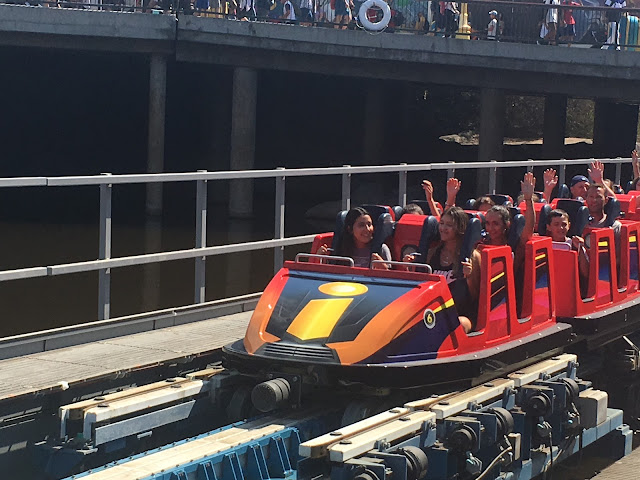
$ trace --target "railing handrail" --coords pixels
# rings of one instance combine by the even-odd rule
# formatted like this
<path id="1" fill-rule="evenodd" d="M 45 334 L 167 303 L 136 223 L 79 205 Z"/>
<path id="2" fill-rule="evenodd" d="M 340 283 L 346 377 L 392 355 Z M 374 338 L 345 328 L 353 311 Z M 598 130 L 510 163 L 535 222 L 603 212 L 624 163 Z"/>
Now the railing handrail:
<path id="1" fill-rule="evenodd" d="M 356 166 L 346 165 L 339 167 L 295 168 L 286 168 L 255 170 L 208 171 L 148 174 L 121 174 L 74 176 L 34 177 L 6 177 L 0 178 L 0 188 L 23 187 L 55 187 L 84 186 L 118 184 L 137 184 L 179 182 L 203 180 L 221 180 L 316 176 L 351 174 L 411 172 L 420 171 L 458 169 L 482 169 L 528 167 L 560 167 L 560 162 L 564 165 L 590 164 L 595 158 L 584 159 L 536 160 L 526 160 L 479 162 L 460 162 L 409 164 L 392 164 L 376 166 Z M 631 162 L 631 157 L 619 157 L 615 158 L 597 159 L 605 164 L 622 164 Z"/>
<path id="2" fill-rule="evenodd" d="M 292 177 L 338 175 L 342 177 L 342 209 L 349 209 L 351 202 L 351 176 L 356 174 L 385 173 L 398 173 L 398 205 L 405 205 L 407 201 L 407 172 L 446 170 L 448 176 L 454 175 L 454 170 L 477 169 L 489 169 L 489 192 L 495 193 L 497 170 L 503 168 L 557 167 L 559 171 L 559 183 L 564 183 L 566 166 L 588 164 L 595 158 L 564 160 L 543 160 L 405 164 L 373 166 L 351 166 L 311 168 L 206 172 L 206 171 L 174 173 L 77 176 L 0 178 L 0 188 L 39 187 L 99 186 L 100 190 L 100 235 L 99 258 L 94 260 L 0 271 L 0 282 L 94 271 L 99 271 L 99 320 L 109 319 L 110 301 L 110 269 L 115 268 L 186 259 L 194 259 L 196 267 L 194 304 L 205 303 L 205 290 L 204 259 L 209 256 L 274 248 L 274 271 L 282 267 L 284 246 L 311 244 L 316 234 L 286 237 L 284 233 L 285 178 Z M 117 184 L 139 184 L 192 181 L 197 183 L 196 206 L 196 218 L 200 219 L 196 224 L 196 248 L 111 258 L 111 209 L 112 185 Z M 206 246 L 206 181 L 218 180 L 257 179 L 258 178 L 274 178 L 276 182 L 275 211 L 275 227 L 273 239 L 214 246 Z M 632 159 L 619 157 L 598 160 L 603 163 L 616 165 L 615 182 L 620 183 L 622 163 L 629 163 Z"/>

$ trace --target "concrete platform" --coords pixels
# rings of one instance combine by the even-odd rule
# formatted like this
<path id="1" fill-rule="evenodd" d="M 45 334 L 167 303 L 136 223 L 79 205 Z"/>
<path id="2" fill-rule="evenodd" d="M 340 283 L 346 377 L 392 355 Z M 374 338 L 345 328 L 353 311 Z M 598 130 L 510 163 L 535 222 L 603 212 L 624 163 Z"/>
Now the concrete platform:
<path id="1" fill-rule="evenodd" d="M 606 468 L 599 474 L 592 478 L 592 480 L 637 480 L 640 476 L 640 449 L 636 449 L 630 454 L 624 457 Z"/>
<path id="2" fill-rule="evenodd" d="M 85 382 L 122 375 L 126 373 L 204 355 L 218 350 L 224 345 L 243 337 L 251 314 L 247 311 L 180 325 L 87 343 L 23 356 L 0 360 L 0 402 L 17 398 L 23 396 L 57 391 Z"/>

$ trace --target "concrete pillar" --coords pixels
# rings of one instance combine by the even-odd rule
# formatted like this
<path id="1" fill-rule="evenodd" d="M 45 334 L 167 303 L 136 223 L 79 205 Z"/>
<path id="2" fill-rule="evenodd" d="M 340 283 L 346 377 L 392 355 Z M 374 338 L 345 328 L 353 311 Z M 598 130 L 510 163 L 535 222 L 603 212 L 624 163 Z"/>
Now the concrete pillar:
<path id="1" fill-rule="evenodd" d="M 365 101 L 365 113 L 363 135 L 363 160 L 365 165 L 377 165 L 381 163 L 383 156 L 385 133 L 385 108 L 386 96 L 383 82 L 379 81 L 370 81 L 366 88 Z"/>
<path id="2" fill-rule="evenodd" d="M 234 70 L 233 77 L 230 166 L 232 170 L 245 170 L 254 168 L 256 121 L 257 87 L 257 70 L 250 68 L 238 67 Z M 234 217 L 245 218 L 252 216 L 253 212 L 253 180 L 240 180 L 230 181 L 229 214 Z"/>
<path id="3" fill-rule="evenodd" d="M 594 124 L 593 138 L 594 148 L 594 156 L 602 158 L 608 157 L 629 156 L 631 151 L 634 149 L 636 140 L 638 123 L 638 105 L 615 103 L 609 100 L 598 99 L 595 101 Z"/>
<path id="4" fill-rule="evenodd" d="M 478 156 L 478 161 L 482 162 L 486 162 L 494 160 L 502 160 L 503 156 L 504 127 L 505 123 L 505 96 L 504 91 L 491 88 L 484 88 L 481 90 L 480 115 L 480 126 Z M 481 195 L 487 192 L 487 188 L 489 184 L 489 172 L 486 168 L 478 171 L 478 180 L 476 194 Z M 497 185 L 501 185 L 498 181 Z"/>
<path id="5" fill-rule="evenodd" d="M 166 57 L 153 53 L 150 58 L 149 81 L 148 157 L 147 162 L 147 173 L 159 173 L 164 171 L 164 150 L 165 128 L 166 94 L 166 78 L 167 66 Z M 162 183 L 149 183 L 146 187 L 146 200 L 145 209 L 147 216 L 145 227 L 145 249 L 147 253 L 153 253 L 161 251 L 162 235 L 161 219 L 162 215 Z M 142 299 L 144 312 L 158 309 L 160 296 L 160 264 L 154 263 L 143 266 Z"/>
<path id="6" fill-rule="evenodd" d="M 143 311 L 151 311 L 156 310 L 160 307 L 161 263 L 151 263 L 143 266 L 141 292 Z M 162 246 L 162 225 L 160 216 L 148 215 L 145 223 L 144 236 L 144 241 L 145 253 L 157 253 L 163 251 Z"/>
<path id="7" fill-rule="evenodd" d="M 566 131 L 567 99 L 567 95 L 554 94 L 550 94 L 545 97 L 542 156 L 546 159 L 558 159 L 563 157 Z"/>
<path id="8" fill-rule="evenodd" d="M 147 169 L 148 173 L 158 173 L 164 171 L 164 148 L 165 126 L 166 94 L 166 78 L 167 64 L 164 55 L 152 54 L 150 59 L 149 80 L 149 94 L 148 151 Z M 162 184 L 147 184 L 146 213 L 155 217 L 161 215 L 162 209 Z"/>
<path id="9" fill-rule="evenodd" d="M 224 286 L 224 294 L 228 297 L 246 294 L 251 292 L 251 280 L 253 276 L 253 252 L 244 252 L 239 254 L 224 255 L 224 259 L 226 263 L 226 280 Z M 227 224 L 227 244 L 246 242 L 252 238 L 253 226 L 253 221 L 246 219 L 232 219 Z M 257 253 L 262 256 L 267 251 Z"/>

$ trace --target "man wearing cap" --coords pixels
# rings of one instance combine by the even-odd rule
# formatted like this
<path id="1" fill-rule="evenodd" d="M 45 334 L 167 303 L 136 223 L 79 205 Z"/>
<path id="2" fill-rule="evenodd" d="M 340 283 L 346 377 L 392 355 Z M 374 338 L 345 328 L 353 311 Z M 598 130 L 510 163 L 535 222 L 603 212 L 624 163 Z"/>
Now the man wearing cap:
<path id="1" fill-rule="evenodd" d="M 599 161 L 595 161 L 590 164 L 588 171 L 590 179 L 583 175 L 576 175 L 570 180 L 569 187 L 572 199 L 586 199 L 587 190 L 591 184 L 600 184 L 604 190 L 606 197 L 611 197 L 616 198 L 616 194 L 608 184 L 612 181 L 604 179 L 604 164 Z M 558 177 L 555 169 L 550 168 L 544 171 L 544 188 L 543 197 L 547 202 L 551 201 L 553 190 L 558 183 Z"/>
<path id="2" fill-rule="evenodd" d="M 496 40 L 498 27 L 498 23 L 497 18 L 498 14 L 496 10 L 491 10 L 489 13 L 491 19 L 488 25 L 487 32 L 487 40 Z"/>
<path id="3" fill-rule="evenodd" d="M 580 198 L 585 199 L 587 191 L 590 185 L 589 180 L 586 176 L 582 175 L 576 175 L 571 179 L 569 187 L 570 187 L 571 197 L 574 199 Z"/>

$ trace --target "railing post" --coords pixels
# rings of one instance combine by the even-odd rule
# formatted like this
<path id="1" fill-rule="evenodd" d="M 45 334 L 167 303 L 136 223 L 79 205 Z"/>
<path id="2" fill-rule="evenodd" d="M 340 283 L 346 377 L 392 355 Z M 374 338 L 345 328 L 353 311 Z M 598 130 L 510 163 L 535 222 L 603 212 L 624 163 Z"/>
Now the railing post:
<path id="1" fill-rule="evenodd" d="M 275 199 L 275 239 L 280 239 L 284 238 L 285 228 L 285 176 L 278 176 L 274 178 L 276 182 Z M 284 247 L 274 247 L 274 274 L 282 267 L 284 259 Z M 284 167 L 278 167 L 277 170 L 284 170 Z"/>
<path id="2" fill-rule="evenodd" d="M 350 210 L 351 206 L 351 173 L 342 173 L 342 189 L 341 206 L 342 210 Z M 343 165 L 343 167 L 349 167 L 352 165 Z"/>
<path id="3" fill-rule="evenodd" d="M 100 184 L 100 213 L 99 236 L 99 259 L 109 259 L 111 255 L 112 223 L 112 184 Z M 98 316 L 98 320 L 105 320 L 110 318 L 110 268 L 99 269 Z M 110 176 L 110 173 L 103 173 L 101 175 Z"/>
<path id="4" fill-rule="evenodd" d="M 407 204 L 407 170 L 399 171 L 398 196 L 398 204 L 403 207 Z M 406 166 L 408 163 L 401 163 L 400 166 Z"/>
<path id="5" fill-rule="evenodd" d="M 196 229 L 195 248 L 202 248 L 206 247 L 207 213 L 207 179 L 196 180 Z M 194 303 L 204 303 L 206 290 L 206 257 L 195 257 Z M 200 170 L 197 172 L 206 173 L 206 170 Z"/>
<path id="6" fill-rule="evenodd" d="M 562 185 L 566 183 L 566 166 L 564 162 L 565 159 L 560 159 L 559 176 L 559 181 L 558 186 Z"/>
<path id="7" fill-rule="evenodd" d="M 489 175 L 489 190 L 490 194 L 495 194 L 496 192 L 497 167 L 498 166 L 493 166 L 490 168 Z M 496 165 L 497 161 L 494 160 L 490 162 L 492 165 Z"/>
<path id="8" fill-rule="evenodd" d="M 527 165 L 527 172 L 531 173 L 532 171 L 533 173 L 534 169 L 533 165 L 529 164 L 531 165 Z M 528 162 L 533 162 L 533 159 L 528 159 Z"/>
<path id="9" fill-rule="evenodd" d="M 616 157 L 617 160 L 620 160 L 616 163 L 615 168 L 615 182 L 613 182 L 617 185 L 620 185 L 621 177 L 622 158 L 620 157 Z"/>
<path id="10" fill-rule="evenodd" d="M 455 177 L 455 167 L 451 166 L 453 167 L 447 169 L 447 179 L 449 179 Z M 455 165 L 455 161 L 448 161 L 449 164 L 451 164 Z"/>

